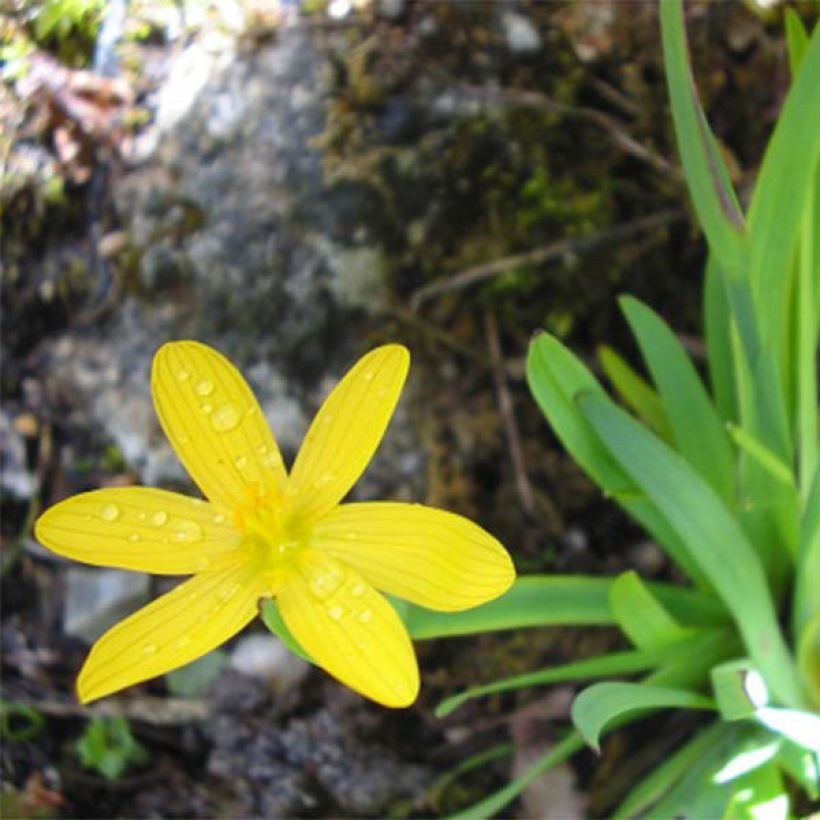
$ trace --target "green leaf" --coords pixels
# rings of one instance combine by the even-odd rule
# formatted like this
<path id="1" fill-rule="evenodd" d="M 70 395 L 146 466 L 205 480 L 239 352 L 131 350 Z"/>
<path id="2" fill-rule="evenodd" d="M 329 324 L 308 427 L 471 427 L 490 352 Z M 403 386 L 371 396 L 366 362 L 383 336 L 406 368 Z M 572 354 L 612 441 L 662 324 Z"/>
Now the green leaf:
<path id="1" fill-rule="evenodd" d="M 667 446 L 623 411 L 611 404 L 592 396 L 579 399 L 583 412 L 624 468 L 655 503 L 665 516 L 731 612 L 748 650 L 774 692 L 785 704 L 800 704 L 802 699 L 796 680 L 794 664 L 783 639 L 764 573 L 757 555 L 738 524 L 709 486 Z"/>
<path id="2" fill-rule="evenodd" d="M 740 426 L 730 423 L 727 428 L 731 437 L 735 444 L 756 461 L 771 477 L 791 490 L 794 490 L 794 476 L 788 465 L 754 436 L 751 432 Z"/>
<path id="3" fill-rule="evenodd" d="M 806 793 L 811 800 L 817 800 L 820 796 L 820 756 L 789 742 L 784 740 L 779 753 L 778 759 L 783 768 L 789 775 Z"/>
<path id="4" fill-rule="evenodd" d="M 437 612 L 415 605 L 408 605 L 405 623 L 412 637 L 416 639 L 427 639 L 526 627 L 573 624 L 580 625 L 607 625 L 613 622 L 608 600 L 610 579 L 578 576 L 525 576 L 517 579 L 510 590 L 500 597 L 483 605 L 461 612 Z"/>
<path id="5" fill-rule="evenodd" d="M 436 709 L 436 717 L 446 717 L 466 702 L 479 697 L 500 692 L 572 680 L 585 680 L 631 674 L 651 669 L 682 656 L 699 652 L 702 640 L 699 636 L 675 644 L 651 649 L 642 649 L 613 653 L 547 668 L 495 681 L 484 685 L 472 687 L 463 692 L 445 699 Z"/>
<path id="6" fill-rule="evenodd" d="M 631 367 L 616 351 L 605 345 L 601 345 L 596 352 L 602 369 L 623 401 L 649 426 L 662 438 L 667 441 L 671 439 L 671 432 L 659 397 L 654 389 L 639 375 Z"/>
<path id="7" fill-rule="evenodd" d="M 652 650 L 674 643 L 679 643 L 692 633 L 681 627 L 657 599 L 648 587 L 634 571 L 630 570 L 619 575 L 613 583 L 610 592 L 610 604 L 618 625 L 636 647 L 645 650 Z"/>
<path id="8" fill-rule="evenodd" d="M 720 270 L 714 254 L 710 254 L 706 268 L 704 292 L 704 328 L 711 387 L 717 409 L 724 422 L 737 420 L 739 416 L 734 357 L 732 342 L 732 327 L 733 323 L 724 275 Z"/>
<path id="9" fill-rule="evenodd" d="M 755 718 L 758 722 L 772 731 L 781 735 L 797 745 L 816 754 L 820 754 L 820 716 L 803 710 L 778 708 L 765 706 L 757 710 Z"/>
<path id="10" fill-rule="evenodd" d="M 660 5 L 664 60 L 667 82 L 678 145 L 690 193 L 710 248 L 724 268 L 733 276 L 744 269 L 747 252 L 744 222 L 730 178 L 699 102 L 688 56 L 682 4 L 679 0 L 663 0 Z"/>
<path id="11" fill-rule="evenodd" d="M 738 659 L 720 664 L 711 670 L 712 685 L 717 705 L 723 720 L 730 721 L 745 719 L 753 716 L 758 708 L 768 703 L 768 692 L 762 677 L 748 659 Z"/>
<path id="12" fill-rule="evenodd" d="M 790 816 L 790 800 L 776 761 L 772 761 L 755 769 L 733 783 L 733 793 L 725 815 L 725 820 L 743 820 L 764 816 L 769 820 L 787 820 Z"/>
<path id="13" fill-rule="evenodd" d="M 786 8 L 785 13 L 785 25 L 787 45 L 791 71 L 793 79 L 797 76 L 807 47 L 809 38 L 806 30 L 798 14 L 791 8 Z"/>
<path id="14" fill-rule="evenodd" d="M 534 782 L 546 772 L 565 761 L 575 753 L 583 748 L 584 742 L 580 734 L 573 731 L 563 739 L 547 754 L 541 758 L 522 774 L 512 780 L 508 785 L 476 804 L 461 812 L 450 816 L 447 820 L 474 820 L 491 817 L 517 798 L 530 784 Z"/>
<path id="15" fill-rule="evenodd" d="M 799 635 L 810 620 L 820 614 L 820 601 L 816 592 L 820 587 L 820 468 L 815 473 L 811 488 L 803 512 L 800 524 L 800 543 L 797 564 L 797 571 L 793 618 L 795 633 Z"/>
<path id="16" fill-rule="evenodd" d="M 261 606 L 261 613 L 264 624 L 271 632 L 279 638 L 292 653 L 313 664 L 313 661 L 309 654 L 303 649 L 297 640 L 290 631 L 282 618 L 275 599 L 264 599 Z"/>
<path id="17" fill-rule="evenodd" d="M 806 127 L 807 123 L 820 123 L 820 84 L 816 81 L 820 73 L 820 29 L 816 29 L 804 53 L 799 72 L 786 98 L 762 163 L 749 210 L 750 262 L 750 282 L 761 321 L 762 336 L 773 353 L 784 378 L 788 378 L 789 326 L 789 296 L 793 283 L 793 262 L 804 210 L 814 194 L 820 157 L 820 128 Z"/>
<path id="18" fill-rule="evenodd" d="M 820 709 L 820 612 L 818 612 L 803 625 L 798 637 L 797 654 L 799 671 L 809 697 L 814 706 Z"/>
<path id="19" fill-rule="evenodd" d="M 544 332 L 531 342 L 527 363 L 527 380 L 533 396 L 558 437 L 574 459 L 606 493 L 613 497 L 624 509 L 646 528 L 656 541 L 661 544 L 672 559 L 701 589 L 710 590 L 710 584 L 696 563 L 692 561 L 677 535 L 653 503 L 649 502 L 632 479 L 623 471 L 575 404 L 575 397 L 583 392 L 606 398 L 606 394 L 586 367 L 565 346 Z"/>
<path id="20" fill-rule="evenodd" d="M 606 682 L 592 685 L 579 694 L 572 705 L 572 719 L 586 741 L 595 751 L 600 751 L 599 738 L 601 733 L 613 719 L 621 715 L 638 711 L 642 713 L 667 708 L 714 709 L 715 705 L 711 698 L 689 690 L 647 685 L 642 683 Z"/>
<path id="21" fill-rule="evenodd" d="M 666 794 L 672 786 L 718 744 L 727 730 L 724 724 L 714 723 L 695 735 L 670 757 L 660 763 L 628 793 L 613 815 L 613 820 L 623 820 L 645 814 L 649 808 Z M 732 727 L 732 736 L 736 733 Z"/>
<path id="22" fill-rule="evenodd" d="M 734 491 L 735 460 L 733 450 L 723 425 L 695 369 L 677 337 L 657 314 L 639 301 L 629 297 L 618 300 L 636 338 L 658 391 L 679 452 L 713 487 L 724 500 L 732 500 Z"/>
<path id="23" fill-rule="evenodd" d="M 134 738 L 128 720 L 122 716 L 114 717 L 94 717 L 87 726 L 83 734 L 76 742 L 75 747 L 83 766 L 95 770 L 111 781 L 118 779 L 130 765 L 142 763 L 148 760 L 148 753 L 140 743 Z"/>

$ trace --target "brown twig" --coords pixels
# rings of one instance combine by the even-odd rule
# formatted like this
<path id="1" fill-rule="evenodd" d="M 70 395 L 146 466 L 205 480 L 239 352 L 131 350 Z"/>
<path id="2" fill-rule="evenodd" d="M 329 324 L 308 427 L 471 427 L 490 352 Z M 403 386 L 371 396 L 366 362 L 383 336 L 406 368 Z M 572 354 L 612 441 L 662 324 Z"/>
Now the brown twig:
<path id="1" fill-rule="evenodd" d="M 562 258 L 569 254 L 577 254 L 589 251 L 601 244 L 627 239 L 633 236 L 673 222 L 683 217 L 683 211 L 675 210 L 668 210 L 622 224 L 608 231 L 604 231 L 594 234 L 560 240 L 552 244 L 465 269 L 444 280 L 436 281 L 417 290 L 411 297 L 411 305 L 415 310 L 430 297 L 478 283 L 508 272 L 512 268 L 524 265 L 542 264 Z"/>
<path id="2" fill-rule="evenodd" d="M 507 377 L 500 340 L 497 321 L 494 313 L 488 309 L 485 315 L 485 323 L 489 353 L 492 366 L 500 415 L 503 421 L 514 472 L 516 488 L 524 511 L 530 516 L 534 516 L 535 506 L 532 490 L 527 473 L 519 431 L 514 412 L 512 399 L 507 381 Z"/>

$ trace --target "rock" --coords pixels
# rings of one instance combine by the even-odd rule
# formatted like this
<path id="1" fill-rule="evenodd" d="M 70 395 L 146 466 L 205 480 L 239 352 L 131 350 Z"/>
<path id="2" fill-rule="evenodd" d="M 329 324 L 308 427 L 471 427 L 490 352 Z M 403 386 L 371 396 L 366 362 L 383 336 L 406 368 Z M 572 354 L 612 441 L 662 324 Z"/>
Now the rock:
<path id="1" fill-rule="evenodd" d="M 38 482 L 27 463 L 25 441 L 20 429 L 5 411 L 0 411 L 0 484 L 3 492 L 14 498 L 24 501 L 29 500 L 37 490 Z"/>
<path id="2" fill-rule="evenodd" d="M 80 638 L 89 643 L 95 641 L 104 631 L 148 601 L 149 593 L 149 577 L 143 574 L 111 569 L 90 569 L 72 566 L 67 569 L 65 576 L 65 601 L 63 615 L 63 630 L 65 634 Z"/>
<path id="3" fill-rule="evenodd" d="M 524 55 L 537 53 L 542 48 L 542 40 L 537 28 L 529 18 L 519 13 L 509 11 L 502 14 L 501 21 L 507 47 L 513 54 Z"/>
<path id="4" fill-rule="evenodd" d="M 208 761 L 208 771 L 235 793 L 237 804 L 234 811 L 236 815 L 276 817 L 289 816 L 386 816 L 393 803 L 404 800 L 417 806 L 435 774 L 429 768 L 402 760 L 396 751 L 379 739 L 379 722 L 387 719 L 383 710 L 378 711 L 356 696 L 337 689 L 324 706 L 304 717 L 277 718 L 276 699 L 257 682 L 235 673 L 223 675 L 213 693 L 214 703 L 210 732 L 214 746 Z M 317 808 L 317 794 L 325 802 Z"/>
<path id="5" fill-rule="evenodd" d="M 280 640 L 271 635 L 259 634 L 250 634 L 240 639 L 230 655 L 230 667 L 246 676 L 255 678 L 268 684 L 280 695 L 292 689 L 302 681 L 310 668 L 310 664 L 289 651 Z"/>

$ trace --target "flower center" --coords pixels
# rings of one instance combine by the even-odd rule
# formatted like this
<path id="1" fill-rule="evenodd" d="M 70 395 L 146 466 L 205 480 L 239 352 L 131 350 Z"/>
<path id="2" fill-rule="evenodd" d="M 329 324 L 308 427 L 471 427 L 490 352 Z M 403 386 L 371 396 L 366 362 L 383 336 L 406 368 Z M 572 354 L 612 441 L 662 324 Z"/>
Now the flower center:
<path id="1" fill-rule="evenodd" d="M 273 595 L 280 583 L 284 573 L 296 554 L 308 541 L 308 528 L 306 522 L 282 505 L 281 498 L 274 503 L 256 502 L 241 510 L 237 515 L 240 530 L 242 534 L 242 544 L 248 551 L 252 560 L 257 563 Z"/>

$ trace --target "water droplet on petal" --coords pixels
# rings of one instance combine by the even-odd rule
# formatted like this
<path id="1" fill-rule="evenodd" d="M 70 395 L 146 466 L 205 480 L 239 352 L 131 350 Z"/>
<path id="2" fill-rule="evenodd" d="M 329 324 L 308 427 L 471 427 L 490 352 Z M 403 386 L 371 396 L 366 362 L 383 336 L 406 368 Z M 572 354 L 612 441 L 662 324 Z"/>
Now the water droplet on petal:
<path id="1" fill-rule="evenodd" d="M 128 540 L 131 542 L 137 542 L 141 539 L 139 533 L 133 532 L 128 536 Z"/>
<path id="2" fill-rule="evenodd" d="M 214 386 L 212 382 L 208 379 L 204 379 L 198 382 L 195 389 L 197 394 L 204 397 L 212 394 L 214 390 Z"/>
<path id="3" fill-rule="evenodd" d="M 186 647 L 191 644 L 191 640 L 188 636 L 183 636 L 176 641 L 174 645 L 176 649 L 182 649 Z"/>
<path id="4" fill-rule="evenodd" d="M 331 424 L 334 418 L 333 414 L 330 413 L 326 413 L 323 419 L 323 424 L 327 425 Z"/>
<path id="5" fill-rule="evenodd" d="M 107 504 L 102 507 L 100 511 L 100 517 L 107 522 L 112 522 L 118 519 L 120 515 L 120 510 L 115 504 Z"/>
<path id="6" fill-rule="evenodd" d="M 377 395 L 379 398 L 383 398 L 387 396 L 389 392 L 388 388 L 383 388 L 378 391 Z"/>
<path id="7" fill-rule="evenodd" d="M 157 651 L 157 646 L 154 644 L 145 644 L 142 648 L 143 653 L 147 655 L 155 654 Z"/>
<path id="8" fill-rule="evenodd" d="M 198 559 L 196 563 L 196 567 L 197 571 L 203 571 L 208 569 L 211 564 L 210 558 L 202 556 Z"/>
<path id="9" fill-rule="evenodd" d="M 273 469 L 281 463 L 281 457 L 277 452 L 273 452 L 264 457 L 263 462 L 264 466 Z"/>
<path id="10" fill-rule="evenodd" d="M 356 540 L 358 537 L 358 533 L 354 531 L 348 531 L 345 535 L 346 540 Z"/>
<path id="11" fill-rule="evenodd" d="M 191 505 L 194 507 L 200 507 L 204 506 L 205 502 L 202 499 L 198 498 L 192 498 L 191 500 L 190 498 Z"/>
<path id="12" fill-rule="evenodd" d="M 190 373 L 185 369 L 181 369 L 176 372 L 176 376 L 179 381 L 186 381 L 190 377 Z"/>
<path id="13" fill-rule="evenodd" d="M 235 458 L 234 463 L 237 469 L 244 469 L 248 464 L 248 459 L 245 455 L 241 455 Z"/>
<path id="14" fill-rule="evenodd" d="M 168 518 L 168 514 L 164 511 L 161 510 L 154 513 L 151 518 L 151 523 L 157 526 L 162 526 L 167 522 Z"/>
<path id="15" fill-rule="evenodd" d="M 310 581 L 309 586 L 311 590 L 318 598 L 323 599 L 328 597 L 339 588 L 345 577 L 342 572 L 334 569 L 325 571 L 317 574 Z"/>
<path id="16" fill-rule="evenodd" d="M 201 540 L 202 536 L 202 529 L 196 522 L 185 519 L 179 519 L 174 521 L 172 526 L 174 531 L 174 541 L 181 542 L 192 543 Z"/>
<path id="17" fill-rule="evenodd" d="M 375 377 L 375 375 L 373 371 L 366 371 L 363 375 L 363 379 L 368 382 L 372 381 Z"/>
<path id="18" fill-rule="evenodd" d="M 146 512 L 142 511 L 138 513 L 138 520 L 142 521 L 146 521 L 147 516 Z"/>
<path id="19" fill-rule="evenodd" d="M 206 403 L 202 405 L 201 404 L 200 409 L 205 415 L 209 415 L 213 410 L 213 404 Z"/>
<path id="20" fill-rule="evenodd" d="M 351 595 L 354 597 L 361 597 L 365 593 L 366 589 L 365 584 L 358 582 L 351 588 Z"/>
<path id="21" fill-rule="evenodd" d="M 221 524 L 225 522 L 227 520 L 226 519 L 225 515 L 221 514 L 216 514 L 218 515 L 213 516 L 213 523 L 217 524 Z"/>
<path id="22" fill-rule="evenodd" d="M 329 616 L 332 620 L 339 621 L 344 614 L 344 608 L 340 605 L 336 605 L 331 607 L 327 610 Z"/>
<path id="23" fill-rule="evenodd" d="M 215 431 L 220 432 L 228 432 L 234 429 L 240 423 L 240 414 L 236 407 L 230 403 L 226 403 L 221 405 L 216 409 L 211 417 L 211 423 Z"/>
<path id="24" fill-rule="evenodd" d="M 219 597 L 223 602 L 227 601 L 234 596 L 237 592 L 239 588 L 238 584 L 234 583 L 222 589 L 219 593 Z M 215 609 L 221 608 L 221 604 L 216 606 Z"/>
<path id="25" fill-rule="evenodd" d="M 369 623 L 372 619 L 373 615 L 372 610 L 366 609 L 359 614 L 358 619 L 360 623 L 365 624 Z"/>

